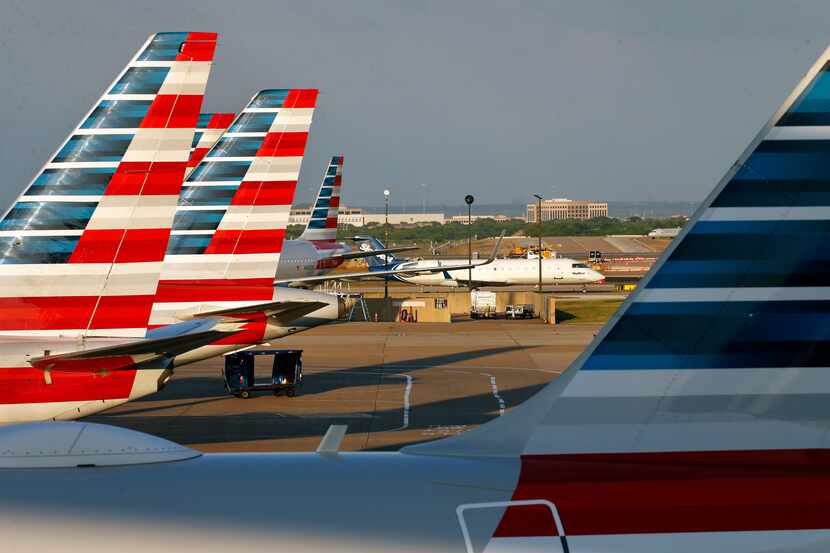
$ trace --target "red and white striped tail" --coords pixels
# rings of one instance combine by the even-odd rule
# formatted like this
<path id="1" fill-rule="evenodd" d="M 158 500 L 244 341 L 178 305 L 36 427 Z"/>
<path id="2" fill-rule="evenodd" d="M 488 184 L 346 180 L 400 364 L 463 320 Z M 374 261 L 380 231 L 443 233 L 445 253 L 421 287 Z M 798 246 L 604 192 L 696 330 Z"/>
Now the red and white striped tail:
<path id="1" fill-rule="evenodd" d="M 224 134 L 235 118 L 235 114 L 231 113 L 209 113 L 205 114 L 200 114 L 197 125 L 190 156 L 187 164 L 186 177 L 194 170 L 207 154 L 209 150 L 213 147 Z"/>
<path id="2" fill-rule="evenodd" d="M 185 182 L 175 219 L 171 240 L 165 257 L 162 278 L 151 318 L 152 327 L 180 321 L 178 314 L 273 301 L 274 295 L 273 283 L 317 97 L 317 90 L 279 90 L 261 90 L 251 101 Z"/>
<path id="3" fill-rule="evenodd" d="M 145 333 L 155 293 L 216 44 L 216 33 L 162 33 L 152 35 L 0 221 L 0 333 L 141 336 Z"/>
<path id="4" fill-rule="evenodd" d="M 308 223 L 304 231 L 297 239 L 310 241 L 320 249 L 330 249 L 338 247 L 335 242 L 337 230 L 341 195 L 341 191 L 344 160 L 344 156 L 338 155 L 332 157 L 323 179 L 318 195 L 312 208 Z"/>

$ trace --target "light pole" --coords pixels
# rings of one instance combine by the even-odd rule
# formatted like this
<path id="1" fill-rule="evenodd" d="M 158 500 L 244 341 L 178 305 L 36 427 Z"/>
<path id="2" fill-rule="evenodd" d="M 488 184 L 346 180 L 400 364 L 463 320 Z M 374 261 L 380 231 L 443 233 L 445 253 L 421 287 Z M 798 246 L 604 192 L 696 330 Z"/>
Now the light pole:
<path id="1" fill-rule="evenodd" d="M 389 199 L 390 191 L 386 188 L 383 192 L 385 200 L 385 214 L 384 237 L 384 241 L 385 247 L 389 248 L 389 223 L 388 219 L 389 215 Z M 388 300 L 388 275 L 384 274 L 384 299 Z M 389 258 L 388 254 L 384 254 L 385 266 L 384 270 L 389 271 Z"/>
<path id="2" fill-rule="evenodd" d="M 541 208 L 542 196 L 535 194 L 533 195 L 537 200 L 537 210 L 536 212 L 538 228 L 538 248 L 537 252 L 538 256 L 538 287 L 540 293 L 542 290 L 542 282 L 543 278 L 542 269 L 542 223 Z"/>
<path id="3" fill-rule="evenodd" d="M 468 266 L 469 264 L 468 273 L 468 290 L 472 291 L 472 270 L 471 263 L 472 259 L 471 236 L 471 207 L 474 201 L 474 196 L 467 194 L 464 199 L 468 207 Z"/>

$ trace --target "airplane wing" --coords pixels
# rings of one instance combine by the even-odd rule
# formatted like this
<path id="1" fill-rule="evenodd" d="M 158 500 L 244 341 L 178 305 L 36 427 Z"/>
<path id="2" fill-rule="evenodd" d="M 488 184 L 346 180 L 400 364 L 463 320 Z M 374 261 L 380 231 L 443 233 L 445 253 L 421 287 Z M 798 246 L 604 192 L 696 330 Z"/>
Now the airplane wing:
<path id="1" fill-rule="evenodd" d="M 278 301 L 267 303 L 250 305 L 196 313 L 183 313 L 176 316 L 182 320 L 216 318 L 221 322 L 241 322 L 247 319 L 256 318 L 267 316 L 281 321 L 288 322 L 326 306 L 326 303 L 317 301 L 304 302 L 300 301 Z"/>
<path id="2" fill-rule="evenodd" d="M 331 274 L 318 276 L 296 278 L 292 279 L 275 279 L 274 285 L 285 284 L 291 285 L 305 283 L 319 283 L 333 280 L 352 279 L 360 279 L 366 277 L 379 277 L 393 275 L 411 275 L 426 274 L 468 269 L 486 265 L 491 263 L 495 260 L 504 235 L 504 230 L 499 237 L 489 257 L 484 261 L 466 264 L 449 265 L 419 268 L 396 269 L 392 269 L 384 271 L 373 271 Z M 374 251 L 373 254 L 379 253 Z"/>
<path id="3" fill-rule="evenodd" d="M 380 255 L 417 250 L 419 246 L 403 246 L 399 247 L 387 248 L 381 250 L 361 251 L 355 251 L 342 254 L 333 255 L 328 259 L 340 259 L 344 260 L 355 259 Z"/>
<path id="4" fill-rule="evenodd" d="M 175 356 L 212 343 L 219 339 L 243 331 L 239 324 L 250 318 L 265 316 L 288 322 L 326 306 L 324 302 L 281 301 L 182 315 L 183 320 L 216 318 L 218 323 L 207 330 L 187 333 L 159 338 L 138 340 L 96 348 L 30 358 L 29 365 L 46 371 L 55 370 L 121 370 L 151 368 L 158 368 L 158 361 L 165 362 Z"/>
<path id="5" fill-rule="evenodd" d="M 211 343 L 221 338 L 240 331 L 236 328 L 230 329 L 214 329 L 168 337 L 139 340 L 91 349 L 30 358 L 29 364 L 36 368 L 44 370 L 116 370 L 150 368 L 159 368 L 151 362 L 163 359 L 169 359 L 177 355 Z"/>

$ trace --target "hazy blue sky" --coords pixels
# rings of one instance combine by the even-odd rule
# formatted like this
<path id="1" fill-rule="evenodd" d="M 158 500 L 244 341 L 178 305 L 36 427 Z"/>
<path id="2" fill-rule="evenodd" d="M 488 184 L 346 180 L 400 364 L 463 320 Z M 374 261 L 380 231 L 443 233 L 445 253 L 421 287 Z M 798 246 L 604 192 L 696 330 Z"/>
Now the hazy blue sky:
<path id="1" fill-rule="evenodd" d="M 169 30 L 218 31 L 222 36 L 206 99 L 206 111 L 236 111 L 259 88 L 293 86 L 320 87 L 321 95 L 297 199 L 308 201 L 331 154 L 346 154 L 344 199 L 347 204 L 381 204 L 383 188 L 390 188 L 396 203 L 420 207 L 424 183 L 431 203 L 456 203 L 469 191 L 482 203 L 525 202 L 531 193 L 612 200 L 701 200 L 829 42 L 830 1 L 655 1 L 427 2 L 208 1 L 48 2 L 0 0 L 0 161 L 4 170 L 0 201 L 5 206 L 19 192 L 151 32 Z"/>

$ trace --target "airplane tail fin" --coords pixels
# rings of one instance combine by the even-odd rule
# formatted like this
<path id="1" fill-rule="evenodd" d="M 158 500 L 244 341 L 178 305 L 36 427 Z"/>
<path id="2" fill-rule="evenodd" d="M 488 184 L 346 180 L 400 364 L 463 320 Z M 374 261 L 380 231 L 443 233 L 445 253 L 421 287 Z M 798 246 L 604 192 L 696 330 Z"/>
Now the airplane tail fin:
<path id="1" fill-rule="evenodd" d="M 421 454 L 515 456 L 546 463 L 555 456 L 591 454 L 599 461 L 623 454 L 645 460 L 656 454 L 689 460 L 704 451 L 733 459 L 773 460 L 776 450 L 806 451 L 829 448 L 830 424 L 826 407 L 830 401 L 830 288 L 830 98 L 830 52 L 828 48 L 710 194 L 643 281 L 585 351 L 566 372 L 512 412 L 474 430 L 449 439 L 405 449 Z"/>
<path id="2" fill-rule="evenodd" d="M 314 243 L 332 243 L 336 238 L 343 170 L 344 156 L 340 155 L 332 157 L 325 174 L 308 223 L 304 231 L 299 238 Z"/>
<path id="3" fill-rule="evenodd" d="M 365 258 L 367 265 L 370 270 L 383 270 L 388 269 L 390 265 L 402 261 L 393 254 L 380 254 Z M 378 239 L 373 236 L 366 235 L 352 237 L 354 241 L 359 243 L 358 248 L 362 251 L 378 251 L 386 249 L 385 245 Z"/>
<path id="4" fill-rule="evenodd" d="M 318 93 L 312 89 L 271 89 L 258 92 L 186 180 L 179 202 L 151 320 L 151 327 L 178 322 L 175 313 L 198 310 L 203 306 L 215 309 L 236 302 L 271 302 L 273 297 L 273 283 Z"/>
<path id="5" fill-rule="evenodd" d="M 217 40 L 216 33 L 161 33 L 151 36 L 0 220 L 0 332 L 94 335 L 144 336 L 150 311 Z"/>
<path id="6" fill-rule="evenodd" d="M 199 115 L 190 155 L 187 166 L 186 177 L 195 169 L 209 151 L 218 141 L 226 131 L 235 118 L 235 114 L 231 113 L 208 113 Z"/>

